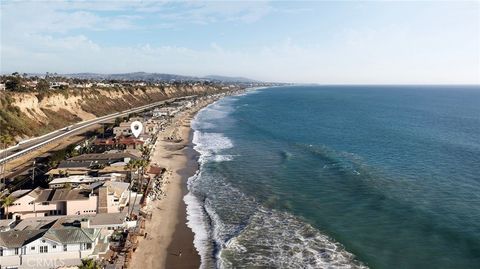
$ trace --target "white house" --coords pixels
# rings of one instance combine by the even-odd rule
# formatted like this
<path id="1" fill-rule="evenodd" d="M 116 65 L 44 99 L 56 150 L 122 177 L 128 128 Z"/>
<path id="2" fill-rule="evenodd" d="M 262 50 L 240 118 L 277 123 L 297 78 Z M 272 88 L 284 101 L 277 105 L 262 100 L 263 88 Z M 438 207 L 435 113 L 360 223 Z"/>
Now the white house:
<path id="1" fill-rule="evenodd" d="M 97 258 L 99 254 L 105 254 L 108 248 L 108 244 L 106 238 L 101 238 L 99 229 L 90 228 L 68 227 L 58 229 L 54 228 L 48 229 L 18 231 L 14 230 L 0 233 L 0 263 L 3 268 L 56 268 L 56 267 L 77 265 L 81 264 L 81 259 L 88 258 Z"/>

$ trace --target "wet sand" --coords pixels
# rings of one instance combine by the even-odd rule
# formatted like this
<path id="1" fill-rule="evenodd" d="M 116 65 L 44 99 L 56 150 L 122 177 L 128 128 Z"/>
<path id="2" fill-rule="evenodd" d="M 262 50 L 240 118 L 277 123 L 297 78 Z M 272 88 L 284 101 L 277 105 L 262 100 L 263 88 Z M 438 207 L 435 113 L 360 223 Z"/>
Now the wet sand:
<path id="1" fill-rule="evenodd" d="M 200 268 L 200 257 L 193 244 L 194 236 L 193 232 L 187 225 L 187 220 L 186 205 L 183 198 L 187 193 L 187 181 L 189 177 L 193 176 L 198 169 L 197 156 L 196 152 L 192 149 L 192 144 L 190 143 L 189 147 L 184 150 L 187 157 L 187 163 L 186 168 L 179 171 L 182 177 L 183 186 L 182 191 L 182 199 L 179 206 L 177 214 L 179 221 L 176 226 L 172 241 L 171 242 L 167 249 L 168 254 L 166 261 L 166 268 Z M 190 131 L 190 142 L 193 135 Z"/>
<path id="2" fill-rule="evenodd" d="M 193 244 L 194 236 L 193 231 L 186 225 L 186 207 L 183 198 L 187 191 L 187 181 L 190 176 L 194 175 L 198 167 L 196 152 L 193 150 L 191 141 L 193 134 L 189 124 L 198 110 L 209 103 L 205 102 L 196 106 L 178 117 L 173 125 L 166 129 L 158 139 L 152 159 L 152 163 L 156 163 L 167 169 L 167 175 L 165 181 L 169 182 L 162 187 L 167 196 L 151 203 L 152 219 L 146 222 L 145 230 L 147 238 L 140 238 L 138 247 L 133 256 L 129 268 L 152 268 L 200 268 L 200 257 Z M 162 139 L 162 137 L 172 135 L 182 139 L 180 142 Z"/>

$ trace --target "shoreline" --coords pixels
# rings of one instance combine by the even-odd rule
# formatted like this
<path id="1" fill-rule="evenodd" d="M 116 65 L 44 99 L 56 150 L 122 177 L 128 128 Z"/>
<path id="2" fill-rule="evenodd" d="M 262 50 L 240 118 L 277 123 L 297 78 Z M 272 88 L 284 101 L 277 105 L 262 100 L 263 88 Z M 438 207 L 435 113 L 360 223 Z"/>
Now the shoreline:
<path id="1" fill-rule="evenodd" d="M 174 123 L 161 133 L 161 137 L 175 134 L 181 141 L 164 140 L 159 137 L 152 158 L 152 163 L 156 163 L 167 169 L 164 186 L 162 188 L 166 196 L 159 200 L 153 201 L 148 205 L 152 213 L 152 218 L 145 223 L 146 238 L 139 238 L 138 247 L 133 254 L 129 268 L 199 268 L 201 264 L 201 258 L 194 244 L 194 234 L 192 230 L 187 224 L 187 207 L 183 198 L 188 193 L 187 180 L 195 174 L 199 168 L 198 158 L 199 154 L 193 147 L 193 130 L 190 123 L 199 111 L 220 98 L 212 98 L 201 102 L 174 119 Z"/>
<path id="2" fill-rule="evenodd" d="M 178 208 L 177 215 L 178 222 L 175 228 L 172 240 L 168 246 L 167 251 L 169 254 L 166 259 L 165 268 L 199 268 L 201 264 L 201 258 L 197 250 L 194 245 L 194 234 L 191 228 L 187 224 L 187 206 L 183 198 L 188 192 L 187 182 L 190 177 L 194 176 L 199 168 L 198 158 L 199 156 L 198 152 L 193 149 L 193 143 L 192 141 L 194 132 L 189 123 L 189 134 L 187 147 L 183 149 L 183 151 L 187 159 L 185 167 L 179 171 L 181 176 L 182 194 L 180 204 Z M 192 116 L 192 120 L 198 111 Z M 181 255 L 175 255 L 175 253 L 181 253 Z"/>

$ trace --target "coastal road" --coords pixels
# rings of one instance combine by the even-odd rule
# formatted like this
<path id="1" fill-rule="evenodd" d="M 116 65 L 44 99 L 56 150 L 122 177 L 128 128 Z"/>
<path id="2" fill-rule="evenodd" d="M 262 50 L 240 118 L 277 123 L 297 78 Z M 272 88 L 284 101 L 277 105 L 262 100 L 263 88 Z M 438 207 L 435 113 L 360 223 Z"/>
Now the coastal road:
<path id="1" fill-rule="evenodd" d="M 42 136 L 23 141 L 16 145 L 0 152 L 0 164 L 8 162 L 40 148 L 61 138 L 67 137 L 93 125 L 109 121 L 118 117 L 126 116 L 126 115 L 147 110 L 173 102 L 180 99 L 195 97 L 195 95 L 189 96 L 178 98 L 174 98 L 161 101 L 146 105 L 115 113 L 71 125 L 44 135 Z"/>

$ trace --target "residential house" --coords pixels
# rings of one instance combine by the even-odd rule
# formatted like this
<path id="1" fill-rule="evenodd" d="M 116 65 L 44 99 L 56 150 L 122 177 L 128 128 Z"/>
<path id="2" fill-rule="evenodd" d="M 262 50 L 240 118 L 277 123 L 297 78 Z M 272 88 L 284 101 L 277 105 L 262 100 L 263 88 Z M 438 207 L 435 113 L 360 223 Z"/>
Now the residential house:
<path id="1" fill-rule="evenodd" d="M 65 266 L 72 266 L 81 264 L 81 260 L 87 258 L 96 258 L 108 250 L 107 238 L 100 235 L 100 229 L 76 227 L 64 227 L 62 228 L 56 228 L 33 230 L 12 230 L 0 233 L 0 263 L 2 267 L 11 268 L 55 268 Z"/>
<path id="2" fill-rule="evenodd" d="M 81 184 L 86 185 L 91 185 L 92 183 L 99 182 L 103 182 L 113 180 L 117 180 L 117 176 L 110 174 L 109 175 L 105 175 L 100 177 L 94 177 L 90 176 L 80 175 L 65 177 L 56 178 L 49 182 L 49 188 L 55 189 L 60 188 L 64 188 L 67 184 L 71 187 L 77 187 L 81 185 Z"/>
<path id="3" fill-rule="evenodd" d="M 133 134 L 131 129 L 131 125 L 133 122 L 134 121 L 130 121 L 128 122 L 121 122 L 119 125 L 119 126 L 113 128 L 113 132 L 116 138 L 122 137 L 125 136 L 130 136 Z M 140 134 L 144 134 L 145 133 L 145 129 L 143 127 L 140 133 Z"/>
<path id="4" fill-rule="evenodd" d="M 57 215 L 86 215 L 100 213 L 116 213 L 121 211 L 128 203 L 128 193 L 129 183 L 108 181 L 106 182 L 97 182 L 87 186 L 82 185 L 74 189 L 45 189 L 37 188 L 14 200 L 13 205 L 9 207 L 9 211 L 17 219 Z"/>
<path id="5" fill-rule="evenodd" d="M 123 162 L 128 163 L 131 159 L 135 160 L 140 159 L 136 156 L 128 152 L 115 152 L 113 153 L 103 153 L 85 154 L 70 158 L 68 161 L 81 162 L 83 162 L 95 164 L 110 164 L 118 162 Z"/>
<path id="6" fill-rule="evenodd" d="M 131 137 L 125 137 L 121 136 L 117 138 L 109 138 L 105 139 L 97 138 L 93 143 L 95 147 L 99 150 L 104 150 L 119 149 L 123 150 L 130 149 L 140 149 L 145 143 L 144 141 L 135 138 L 130 136 Z"/>

